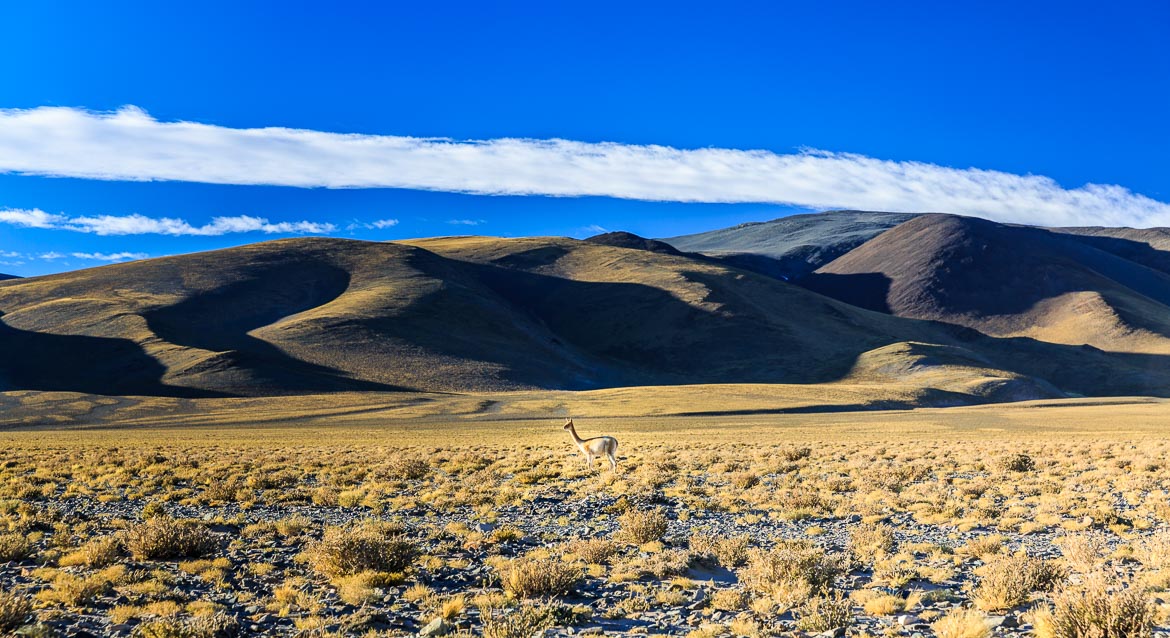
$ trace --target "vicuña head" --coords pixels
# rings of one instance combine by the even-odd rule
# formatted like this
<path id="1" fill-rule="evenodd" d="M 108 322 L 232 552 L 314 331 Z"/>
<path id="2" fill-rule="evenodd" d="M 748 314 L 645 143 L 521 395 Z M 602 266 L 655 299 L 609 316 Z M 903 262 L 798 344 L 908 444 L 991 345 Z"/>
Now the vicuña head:
<path id="1" fill-rule="evenodd" d="M 569 432 L 574 442 L 585 458 L 587 467 L 592 468 L 597 457 L 604 454 L 609 462 L 612 471 L 616 471 L 616 453 L 618 444 L 615 438 L 608 436 L 603 436 L 586 439 L 580 438 L 575 429 L 572 417 L 567 417 L 563 425 L 563 429 Z"/>

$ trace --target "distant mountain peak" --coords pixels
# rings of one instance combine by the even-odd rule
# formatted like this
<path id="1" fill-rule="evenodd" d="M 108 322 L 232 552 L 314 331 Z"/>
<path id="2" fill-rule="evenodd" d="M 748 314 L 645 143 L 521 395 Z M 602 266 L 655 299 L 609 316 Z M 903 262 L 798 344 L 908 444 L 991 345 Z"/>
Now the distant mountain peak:
<path id="1" fill-rule="evenodd" d="M 613 231 L 590 237 L 584 240 L 591 243 L 616 247 L 636 249 L 665 254 L 682 255 L 681 251 L 665 242 L 647 238 L 625 231 Z"/>

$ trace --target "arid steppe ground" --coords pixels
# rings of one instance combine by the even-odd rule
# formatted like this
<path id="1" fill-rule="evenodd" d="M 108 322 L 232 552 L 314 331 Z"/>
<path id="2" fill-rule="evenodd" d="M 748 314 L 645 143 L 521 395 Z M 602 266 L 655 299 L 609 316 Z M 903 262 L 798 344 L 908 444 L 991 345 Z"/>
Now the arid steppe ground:
<path id="1" fill-rule="evenodd" d="M 939 409 L 857 411 L 849 389 L 806 388 L 814 396 L 767 386 L 687 387 L 465 395 L 352 394 L 256 399 L 113 398 L 61 393 L 5 393 L 0 458 L 0 624 L 25 635 L 121 635 L 150 636 L 453 634 L 503 636 L 606 634 L 753 636 L 792 634 L 973 637 L 1004 634 L 1048 637 L 1165 635 L 1170 579 L 1170 473 L 1166 466 L 1170 401 L 1138 398 L 1061 400 Z M 571 413 L 583 436 L 610 434 L 620 441 L 618 473 L 586 470 L 560 422 Z"/>

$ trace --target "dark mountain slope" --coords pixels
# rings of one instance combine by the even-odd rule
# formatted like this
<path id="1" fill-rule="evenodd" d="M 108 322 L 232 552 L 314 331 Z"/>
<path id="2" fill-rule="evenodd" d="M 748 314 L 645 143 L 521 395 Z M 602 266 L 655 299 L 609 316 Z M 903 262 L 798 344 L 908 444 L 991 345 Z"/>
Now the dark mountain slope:
<path id="1" fill-rule="evenodd" d="M 801 283 L 812 289 L 857 305 L 906 317 L 942 321 L 970 327 L 992 336 L 1026 336 L 1055 343 L 1090 344 L 1110 351 L 1170 353 L 1170 275 L 1153 266 L 1159 260 L 1123 239 L 1083 237 L 1038 228 L 1004 225 L 980 219 L 945 215 L 924 215 L 898 226 L 824 266 Z M 1138 261 L 1127 259 L 1126 255 L 1143 257 Z"/>
<path id="2" fill-rule="evenodd" d="M 795 279 L 816 269 L 892 227 L 914 218 L 915 214 L 854 211 L 829 211 L 821 213 L 795 215 L 766 222 L 749 223 L 709 232 L 664 239 L 663 241 L 682 251 L 699 253 L 719 259 L 731 265 L 782 279 Z"/>

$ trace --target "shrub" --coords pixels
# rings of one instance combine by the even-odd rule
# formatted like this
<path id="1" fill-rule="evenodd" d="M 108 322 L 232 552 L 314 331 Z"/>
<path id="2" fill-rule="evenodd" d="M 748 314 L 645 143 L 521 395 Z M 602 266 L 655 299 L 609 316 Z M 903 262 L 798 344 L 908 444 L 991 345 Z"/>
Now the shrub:
<path id="1" fill-rule="evenodd" d="M 305 553 L 309 563 L 314 569 L 328 577 L 349 576 L 366 571 L 387 572 L 399 572 L 408 568 L 418 554 L 415 544 L 402 534 L 400 528 L 367 522 L 349 526 L 328 528 L 321 540 L 310 545 Z"/>
<path id="2" fill-rule="evenodd" d="M 557 560 L 531 557 L 521 557 L 504 563 L 500 568 L 501 582 L 503 589 L 514 596 L 521 598 L 536 598 L 548 596 L 560 596 L 569 593 L 577 584 L 583 575 L 579 568 Z"/>
<path id="3" fill-rule="evenodd" d="M 1026 603 L 1034 591 L 1049 591 L 1067 574 L 1053 562 L 1032 558 L 1022 554 L 1000 558 L 985 565 L 983 576 L 972 596 L 974 604 L 980 609 L 986 611 L 1003 611 Z"/>
<path id="4" fill-rule="evenodd" d="M 930 626 L 939 638 L 988 638 L 991 634 L 991 628 L 985 615 L 978 611 L 972 609 L 954 608 Z"/>
<path id="5" fill-rule="evenodd" d="M 786 461 L 791 463 L 811 457 L 812 449 L 809 447 L 800 447 L 798 448 L 788 448 L 781 451 L 780 456 Z"/>
<path id="6" fill-rule="evenodd" d="M 840 592 L 836 591 L 832 593 L 825 592 L 808 600 L 796 610 L 797 621 L 796 626 L 798 630 L 814 633 L 827 631 L 848 626 L 852 621 L 852 602 Z"/>
<path id="7" fill-rule="evenodd" d="M 999 460 L 998 465 L 1002 470 L 1012 472 L 1033 472 L 1036 468 L 1035 463 L 1031 457 L 1025 454 L 1017 453 L 1004 457 Z"/>
<path id="8" fill-rule="evenodd" d="M 589 564 L 601 564 L 607 562 L 616 553 L 617 547 L 612 541 L 605 539 L 580 539 L 568 543 L 565 547 L 566 551 Z"/>
<path id="9" fill-rule="evenodd" d="M 840 558 L 827 555 L 824 550 L 807 541 L 784 541 L 770 551 L 756 550 L 749 553 L 747 565 L 738 572 L 741 582 L 751 591 L 772 596 L 780 602 L 794 603 L 806 600 L 815 591 L 829 589 L 835 579 L 844 570 Z"/>
<path id="10" fill-rule="evenodd" d="M 121 538 L 112 535 L 91 540 L 72 552 L 61 558 L 59 562 L 60 566 L 73 566 L 82 565 L 97 568 L 104 567 L 114 564 L 124 554 L 124 546 Z"/>
<path id="11" fill-rule="evenodd" d="M 503 610 L 499 609 L 488 609 L 482 616 L 482 626 L 481 630 L 483 638 L 529 638 L 553 626 L 554 622 L 552 615 L 546 608 L 534 605 L 525 604 L 516 609 Z"/>
<path id="12" fill-rule="evenodd" d="M 197 558 L 212 553 L 218 544 L 215 535 L 203 525 L 188 521 L 182 521 L 165 516 L 156 516 L 133 526 L 126 532 L 125 545 L 135 558 L 150 560 L 181 558 Z"/>
<path id="13" fill-rule="evenodd" d="M 851 533 L 848 547 L 850 552 L 856 560 L 863 562 L 871 562 L 876 557 L 892 553 L 896 547 L 896 543 L 893 529 L 890 525 L 880 524 L 873 525 L 864 524 L 855 528 Z"/>
<path id="14" fill-rule="evenodd" d="M 231 638 L 239 634 L 239 624 L 236 619 L 223 613 L 216 613 L 209 615 L 197 616 L 188 618 L 168 617 L 150 621 L 136 627 L 132 634 L 133 638 Z"/>
<path id="15" fill-rule="evenodd" d="M 15 533 L 8 533 L 4 534 L 0 534 L 0 562 L 17 561 L 23 560 L 29 557 L 32 552 L 32 547 L 23 534 Z"/>
<path id="16" fill-rule="evenodd" d="M 1054 596 L 1052 605 L 1040 607 L 1031 614 L 1037 638 L 1144 638 L 1151 635 L 1157 618 L 1157 610 L 1144 592 L 1135 588 L 1127 588 L 1114 592 L 1110 591 L 1109 581 L 1102 574 L 1095 574 L 1087 578 L 1083 586 L 1073 589 L 1066 589 Z"/>
<path id="17" fill-rule="evenodd" d="M 9 591 L 2 591 L 0 595 L 0 633 L 6 633 L 11 632 L 23 625 L 32 613 L 32 602 L 28 597 Z"/>
<path id="18" fill-rule="evenodd" d="M 622 515 L 619 519 L 620 529 L 618 534 L 619 538 L 628 542 L 639 545 L 662 539 L 667 530 L 668 521 L 666 517 L 661 510 L 631 510 Z"/>
<path id="19" fill-rule="evenodd" d="M 386 473 L 389 478 L 404 480 L 418 480 L 427 476 L 431 471 L 431 466 L 424 460 L 416 458 L 405 457 L 392 459 L 387 463 Z"/>
<path id="20" fill-rule="evenodd" d="M 690 538 L 690 549 L 701 558 L 712 558 L 721 566 L 730 569 L 743 565 L 747 560 L 750 538 L 746 535 L 735 537 L 727 538 L 696 532 Z"/>

